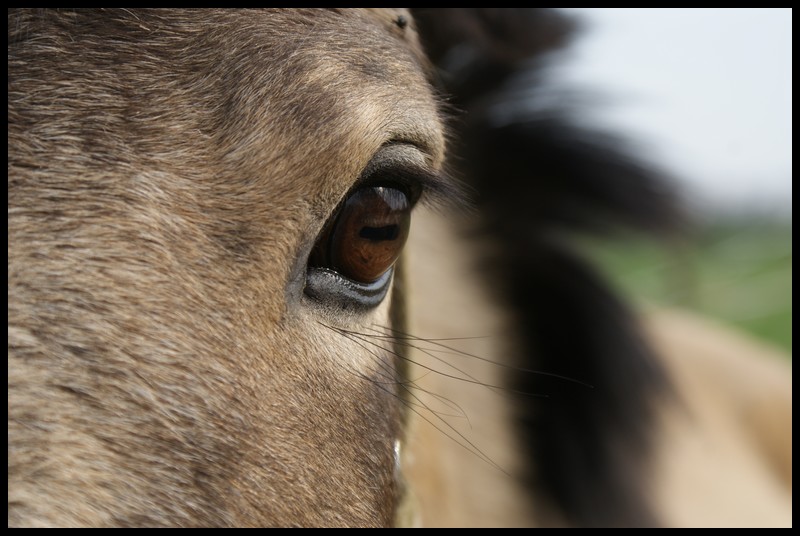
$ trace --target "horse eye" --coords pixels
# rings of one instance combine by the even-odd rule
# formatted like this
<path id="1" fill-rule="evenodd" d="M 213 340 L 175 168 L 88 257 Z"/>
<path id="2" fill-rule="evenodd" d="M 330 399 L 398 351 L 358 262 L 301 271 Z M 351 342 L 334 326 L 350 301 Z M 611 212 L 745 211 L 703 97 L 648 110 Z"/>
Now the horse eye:
<path id="1" fill-rule="evenodd" d="M 374 282 L 390 269 L 399 256 L 406 241 L 410 224 L 411 202 L 403 191 L 389 187 L 363 187 L 352 193 L 326 227 L 312 251 L 309 261 L 311 267 L 328 268 L 353 281 L 365 284 Z"/>

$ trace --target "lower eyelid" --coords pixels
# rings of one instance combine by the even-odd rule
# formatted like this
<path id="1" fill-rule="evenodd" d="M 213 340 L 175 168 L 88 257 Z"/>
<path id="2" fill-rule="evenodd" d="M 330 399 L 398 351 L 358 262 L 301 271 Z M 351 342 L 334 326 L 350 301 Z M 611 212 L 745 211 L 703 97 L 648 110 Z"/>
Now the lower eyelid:
<path id="1" fill-rule="evenodd" d="M 374 282 L 366 284 L 360 283 L 347 279 L 336 272 L 327 268 L 309 267 L 306 277 L 305 294 L 326 306 L 343 310 L 364 311 L 371 309 L 379 305 L 388 293 L 393 275 L 393 268 L 388 270 Z"/>

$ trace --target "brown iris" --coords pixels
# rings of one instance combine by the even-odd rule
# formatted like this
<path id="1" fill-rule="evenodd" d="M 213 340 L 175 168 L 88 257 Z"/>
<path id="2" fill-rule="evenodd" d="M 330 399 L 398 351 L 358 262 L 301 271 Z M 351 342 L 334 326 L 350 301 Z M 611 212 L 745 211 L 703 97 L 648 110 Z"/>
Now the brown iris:
<path id="1" fill-rule="evenodd" d="M 362 283 L 371 283 L 390 269 L 399 256 L 407 238 L 410 222 L 411 205 L 406 194 L 400 190 L 389 187 L 364 187 L 352 193 L 325 229 L 311 254 L 309 266 L 329 268 L 354 281 Z"/>

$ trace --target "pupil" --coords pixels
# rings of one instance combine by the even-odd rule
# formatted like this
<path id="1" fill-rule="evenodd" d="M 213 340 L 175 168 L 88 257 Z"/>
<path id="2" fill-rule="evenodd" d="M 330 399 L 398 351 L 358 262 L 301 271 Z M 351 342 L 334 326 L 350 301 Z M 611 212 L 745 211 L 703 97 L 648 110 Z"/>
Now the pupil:
<path id="1" fill-rule="evenodd" d="M 361 228 L 359 232 L 359 237 L 369 240 L 376 241 L 389 241 L 396 240 L 399 235 L 399 230 L 397 225 L 388 225 L 381 227 L 372 227 L 366 226 Z"/>

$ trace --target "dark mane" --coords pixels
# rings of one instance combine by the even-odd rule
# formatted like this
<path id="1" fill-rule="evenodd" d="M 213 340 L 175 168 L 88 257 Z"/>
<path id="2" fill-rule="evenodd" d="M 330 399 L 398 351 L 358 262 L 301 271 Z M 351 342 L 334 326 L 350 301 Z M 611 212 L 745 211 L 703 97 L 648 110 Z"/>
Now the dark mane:
<path id="1" fill-rule="evenodd" d="M 484 261 L 490 281 L 506 304 L 515 312 L 521 346 L 517 359 L 526 367 L 575 378 L 592 386 L 571 385 L 540 375 L 517 375 L 510 379 L 513 388 L 550 397 L 520 404 L 518 430 L 532 461 L 527 480 L 538 493 L 538 504 L 551 502 L 572 522 L 585 525 L 656 525 L 639 471 L 647 458 L 655 399 L 669 391 L 667 379 L 640 334 L 631 311 L 592 267 L 571 248 L 569 238 L 577 234 L 606 234 L 625 228 L 662 235 L 675 231 L 680 220 L 677 199 L 664 175 L 633 156 L 624 143 L 607 133 L 580 126 L 567 109 L 535 105 L 546 96 L 541 83 L 545 55 L 566 45 L 577 29 L 577 23 L 557 12 L 544 9 L 447 10 L 421 9 L 414 13 L 425 48 L 438 69 L 438 85 L 459 114 L 453 125 L 455 142 L 453 164 L 460 176 L 474 189 L 485 227 L 500 252 Z M 499 123 L 494 112 L 498 104 L 519 100 L 513 81 L 522 74 L 527 79 L 527 113 L 507 114 L 511 118 Z"/>

